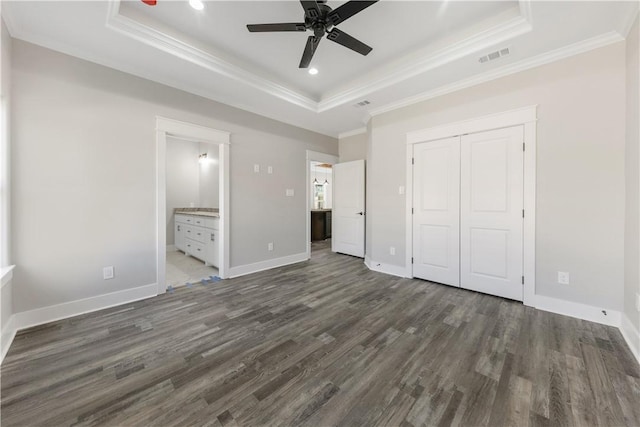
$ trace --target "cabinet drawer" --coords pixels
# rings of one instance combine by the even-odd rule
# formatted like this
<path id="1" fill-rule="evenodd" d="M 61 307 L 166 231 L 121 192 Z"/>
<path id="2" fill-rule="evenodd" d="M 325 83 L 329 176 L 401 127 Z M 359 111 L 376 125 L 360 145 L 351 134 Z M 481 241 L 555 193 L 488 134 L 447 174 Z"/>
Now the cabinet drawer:
<path id="1" fill-rule="evenodd" d="M 202 227 L 193 226 L 191 227 L 192 231 L 192 235 L 191 238 L 199 242 L 204 243 L 207 235 L 206 230 Z"/>
<path id="2" fill-rule="evenodd" d="M 205 229 L 202 227 L 193 226 L 187 225 L 183 225 L 185 232 L 185 237 L 196 241 L 201 243 L 205 241 L 205 234 L 206 236 Z"/>
<path id="3" fill-rule="evenodd" d="M 204 227 L 205 225 L 205 218 L 197 216 L 194 216 L 193 219 L 193 224 L 195 225 Z"/>
<path id="4" fill-rule="evenodd" d="M 187 220 L 189 218 L 187 215 L 181 214 L 176 214 L 175 217 L 175 222 L 187 224 L 188 223 Z"/>
<path id="5" fill-rule="evenodd" d="M 208 228 L 216 230 L 219 230 L 219 218 L 205 218 L 204 221 L 204 225 L 207 229 Z"/>
<path id="6" fill-rule="evenodd" d="M 205 248 L 203 244 L 190 239 L 185 239 L 185 252 L 197 258 L 204 259 L 205 255 Z"/>

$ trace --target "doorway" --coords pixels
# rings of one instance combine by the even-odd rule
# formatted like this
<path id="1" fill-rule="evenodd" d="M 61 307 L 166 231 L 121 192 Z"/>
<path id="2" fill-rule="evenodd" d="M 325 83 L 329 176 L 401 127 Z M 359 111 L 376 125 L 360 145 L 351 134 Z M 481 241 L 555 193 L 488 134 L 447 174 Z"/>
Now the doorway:
<path id="1" fill-rule="evenodd" d="M 424 277 L 415 263 L 429 264 L 442 274 L 429 280 L 456 286 L 466 282 L 468 288 L 523 301 L 525 305 L 533 306 L 535 301 L 536 143 L 537 105 L 526 107 L 407 133 L 406 168 L 406 277 Z M 423 143 L 433 143 L 432 149 L 439 152 L 440 160 L 436 162 L 435 155 L 421 160 L 431 164 L 430 175 L 439 174 L 439 179 L 430 179 L 422 189 L 432 193 L 431 197 L 416 196 L 415 183 L 427 177 L 419 177 L 414 182 L 415 164 L 421 161 L 413 156 Z M 493 286 L 501 280 L 512 284 L 509 292 L 503 294 Z M 425 257 L 418 245 L 431 252 Z M 485 173 L 476 179 L 474 174 L 484 169 Z M 498 157 L 503 160 L 501 167 L 497 163 Z M 429 226 L 422 228 L 421 221 Z M 486 279 L 493 283 L 487 286 Z"/>
<path id="2" fill-rule="evenodd" d="M 523 125 L 414 144 L 413 149 L 413 198 L 414 202 L 413 233 L 414 277 L 521 301 L 523 297 L 522 281 L 523 273 Z"/>
<path id="3" fill-rule="evenodd" d="M 307 259 L 311 258 L 311 251 L 331 250 L 333 201 L 333 166 L 338 163 L 338 157 L 331 155 L 307 150 L 306 158 L 306 247 Z"/>
<path id="4" fill-rule="evenodd" d="M 169 288 L 194 283 L 205 278 L 226 278 L 229 267 L 229 133 L 189 123 L 157 117 L 157 265 L 158 293 L 163 293 Z"/>
<path id="5" fill-rule="evenodd" d="M 167 244 L 166 263 L 166 286 L 174 288 L 207 280 L 216 280 L 219 276 L 219 180 L 219 156 L 217 144 L 168 136 L 166 142 L 166 240 Z"/>

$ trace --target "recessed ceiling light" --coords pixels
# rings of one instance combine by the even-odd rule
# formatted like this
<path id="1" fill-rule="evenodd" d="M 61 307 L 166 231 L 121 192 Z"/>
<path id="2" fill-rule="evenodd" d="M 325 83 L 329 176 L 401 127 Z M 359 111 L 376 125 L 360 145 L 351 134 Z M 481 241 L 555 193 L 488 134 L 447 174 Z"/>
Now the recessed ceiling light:
<path id="1" fill-rule="evenodd" d="M 318 69 L 314 68 L 310 68 L 308 71 L 309 74 L 314 75 L 318 74 Z"/>
<path id="2" fill-rule="evenodd" d="M 203 10 L 204 8 L 204 4 L 202 0 L 189 0 L 189 2 L 190 6 L 196 10 Z"/>

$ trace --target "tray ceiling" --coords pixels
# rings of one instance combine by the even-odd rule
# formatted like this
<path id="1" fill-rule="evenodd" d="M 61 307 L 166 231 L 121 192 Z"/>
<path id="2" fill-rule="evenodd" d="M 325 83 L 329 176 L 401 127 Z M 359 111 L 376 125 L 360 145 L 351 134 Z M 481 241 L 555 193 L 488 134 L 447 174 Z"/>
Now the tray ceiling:
<path id="1" fill-rule="evenodd" d="M 33 2 L 3 1 L 3 14 L 12 36 L 279 120 L 331 136 L 363 126 L 370 115 L 393 108 L 621 40 L 637 10 L 636 2 L 614 2 L 444 1 L 403 1 L 383 0 L 341 24 L 339 28 L 374 48 L 366 58 L 327 40 L 322 41 L 312 63 L 320 72 L 312 76 L 298 66 L 308 33 L 248 33 L 246 23 L 300 22 L 304 12 L 298 1 L 208 1 L 203 11 L 196 11 L 185 1 L 159 1 L 152 8 L 139 1 L 107 1 Z M 479 63 L 478 57 L 508 47 L 510 55 L 485 63 Z M 344 2 L 330 0 L 328 4 L 335 8 Z M 356 106 L 365 99 L 370 104 Z"/>

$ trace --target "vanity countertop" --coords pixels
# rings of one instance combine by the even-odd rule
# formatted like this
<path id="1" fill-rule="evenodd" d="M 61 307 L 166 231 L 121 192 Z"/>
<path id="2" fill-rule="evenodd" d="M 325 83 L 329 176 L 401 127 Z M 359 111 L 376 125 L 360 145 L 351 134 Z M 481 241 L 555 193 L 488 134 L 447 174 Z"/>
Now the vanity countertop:
<path id="1" fill-rule="evenodd" d="M 205 210 L 196 210 L 196 208 L 176 208 L 174 212 L 175 214 L 190 215 L 209 217 L 216 218 L 220 217 L 219 211 Z"/>

